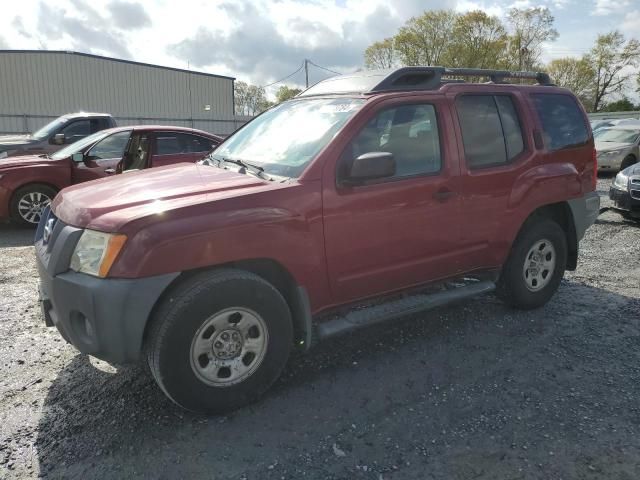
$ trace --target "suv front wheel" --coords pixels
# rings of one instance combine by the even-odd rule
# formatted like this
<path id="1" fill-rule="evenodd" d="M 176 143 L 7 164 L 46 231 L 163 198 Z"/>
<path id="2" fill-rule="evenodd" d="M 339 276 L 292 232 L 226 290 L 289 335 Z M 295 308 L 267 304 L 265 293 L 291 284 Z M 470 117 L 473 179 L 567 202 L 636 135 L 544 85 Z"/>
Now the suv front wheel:
<path id="1" fill-rule="evenodd" d="M 565 233 L 557 223 L 549 219 L 532 219 L 527 222 L 515 241 L 508 259 L 503 268 L 498 284 L 497 293 L 505 302 L 514 307 L 522 309 L 532 309 L 544 305 L 555 293 L 565 272 L 567 257 L 567 245 Z"/>
<path id="2" fill-rule="evenodd" d="M 260 277 L 246 271 L 226 269 L 196 275 L 185 281 L 167 295 L 152 318 L 145 345 L 149 367 L 157 383 L 172 401 L 186 409 L 197 412 L 221 413 L 235 409 L 254 401 L 270 387 L 280 374 L 288 358 L 292 342 L 292 325 L 289 307 L 278 290 Z"/>

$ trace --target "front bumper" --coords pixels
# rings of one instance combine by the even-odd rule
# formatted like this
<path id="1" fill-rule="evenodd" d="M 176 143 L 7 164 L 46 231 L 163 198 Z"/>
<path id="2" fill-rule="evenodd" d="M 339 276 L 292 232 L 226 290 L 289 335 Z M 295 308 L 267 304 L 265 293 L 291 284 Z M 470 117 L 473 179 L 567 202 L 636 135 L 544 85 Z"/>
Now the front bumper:
<path id="1" fill-rule="evenodd" d="M 626 214 L 631 217 L 640 219 L 640 184 L 636 185 L 632 185 L 631 190 L 625 191 L 614 187 L 610 187 L 609 196 L 613 203 L 613 208 Z"/>
<path id="2" fill-rule="evenodd" d="M 177 277 L 178 273 L 135 279 L 121 279 L 99 278 L 68 270 L 69 260 L 82 230 L 57 221 L 46 243 L 43 239 L 43 225 L 51 215 L 46 212 L 37 231 L 35 245 L 40 283 L 40 297 L 45 323 L 56 327 L 62 336 L 80 351 L 112 363 L 134 362 L 139 360 L 145 326 L 153 307 L 167 286 Z"/>
<path id="3" fill-rule="evenodd" d="M 598 170 L 603 171 L 616 171 L 620 170 L 621 164 L 624 158 L 624 155 L 616 155 L 610 156 L 601 154 L 597 154 L 597 162 Z"/>

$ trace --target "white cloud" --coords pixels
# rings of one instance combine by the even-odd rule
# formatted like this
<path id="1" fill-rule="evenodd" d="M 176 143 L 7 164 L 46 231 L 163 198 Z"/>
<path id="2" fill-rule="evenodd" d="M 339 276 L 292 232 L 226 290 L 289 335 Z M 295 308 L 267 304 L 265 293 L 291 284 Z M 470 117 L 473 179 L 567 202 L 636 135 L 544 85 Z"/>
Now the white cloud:
<path id="1" fill-rule="evenodd" d="M 458 1 L 455 9 L 459 12 L 465 12 L 477 10 L 481 10 L 492 16 L 504 17 L 506 12 L 506 8 L 496 3 L 488 4 L 484 2 L 480 2 L 469 0 L 462 0 Z"/>
<path id="2" fill-rule="evenodd" d="M 635 10 L 627 13 L 626 14 L 622 23 L 621 28 L 622 32 L 628 36 L 636 38 L 640 38 L 640 10 Z"/>
<path id="3" fill-rule="evenodd" d="M 595 0 L 595 7 L 593 11 L 592 15 L 601 16 L 605 16 L 622 13 L 629 8 L 631 4 L 630 0 Z"/>

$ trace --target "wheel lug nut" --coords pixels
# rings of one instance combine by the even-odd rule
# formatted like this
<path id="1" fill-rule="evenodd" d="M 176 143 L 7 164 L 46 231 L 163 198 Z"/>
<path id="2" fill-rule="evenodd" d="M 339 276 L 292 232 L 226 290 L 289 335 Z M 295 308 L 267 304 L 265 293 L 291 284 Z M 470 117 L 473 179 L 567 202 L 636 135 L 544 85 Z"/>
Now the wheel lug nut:
<path id="1" fill-rule="evenodd" d="M 228 340 L 229 338 L 229 334 L 225 332 L 225 334 L 224 332 L 221 336 L 221 338 L 224 340 Z"/>
<path id="2" fill-rule="evenodd" d="M 221 342 L 217 341 L 215 344 L 215 347 L 218 348 L 222 348 L 222 346 L 223 346 Z"/>

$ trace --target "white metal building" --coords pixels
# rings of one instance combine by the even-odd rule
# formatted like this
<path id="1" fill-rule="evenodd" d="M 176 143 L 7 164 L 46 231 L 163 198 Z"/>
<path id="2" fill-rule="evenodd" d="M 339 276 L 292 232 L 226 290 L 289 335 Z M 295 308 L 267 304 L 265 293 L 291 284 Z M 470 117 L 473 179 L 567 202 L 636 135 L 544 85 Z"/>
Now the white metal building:
<path id="1" fill-rule="evenodd" d="M 121 125 L 136 124 L 166 124 L 197 128 L 217 134 L 230 134 L 246 120 L 234 117 L 234 78 L 81 53 L 61 51 L 0 50 L 0 133 L 21 133 L 33 131 L 59 115 L 79 111 L 97 111 L 111 113 Z"/>

